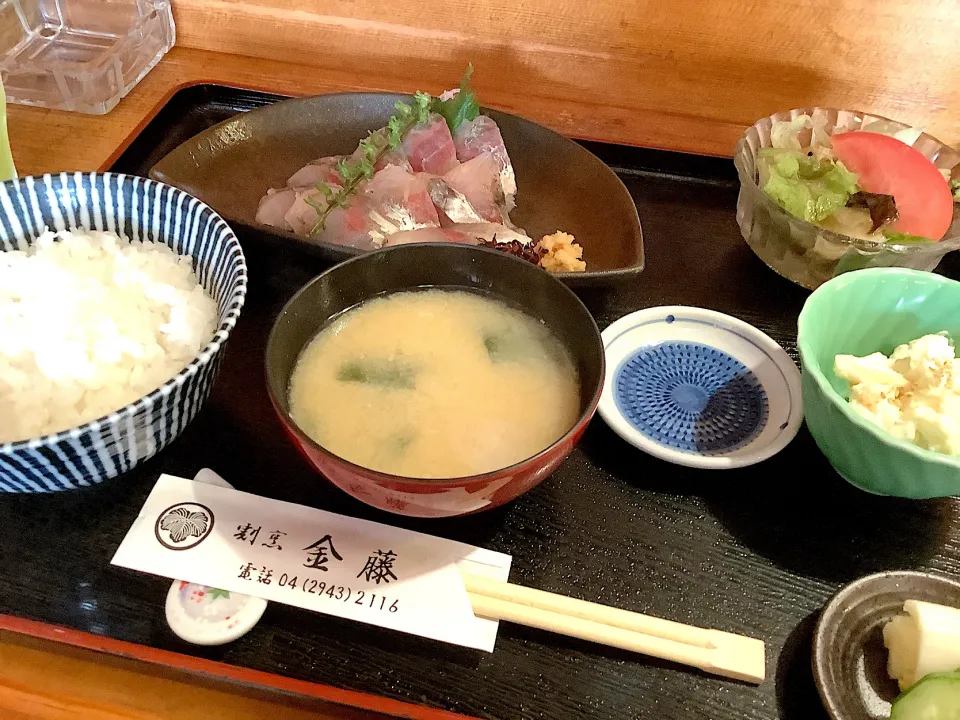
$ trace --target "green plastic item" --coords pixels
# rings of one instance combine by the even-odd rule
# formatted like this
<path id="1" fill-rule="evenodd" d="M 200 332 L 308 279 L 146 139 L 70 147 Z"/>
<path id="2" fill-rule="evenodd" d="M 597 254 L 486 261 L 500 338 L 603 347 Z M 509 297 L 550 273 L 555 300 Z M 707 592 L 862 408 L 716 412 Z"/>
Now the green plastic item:
<path id="1" fill-rule="evenodd" d="M 946 331 L 955 343 L 960 343 L 960 283 L 936 274 L 901 268 L 872 268 L 846 273 L 827 282 L 810 295 L 801 312 L 798 325 L 798 346 L 801 358 L 803 402 L 806 423 L 818 446 L 839 474 L 856 486 L 871 493 L 917 499 L 960 495 L 960 458 L 929 451 L 895 438 L 855 411 L 847 402 L 847 383 L 834 375 L 834 357 L 839 354 L 867 355 L 878 351 L 888 355 L 899 345 L 928 334 Z"/>
<path id="2" fill-rule="evenodd" d="M 0 81 L 0 181 L 4 181 L 12 179 L 16 177 L 16 171 L 10 147 L 7 125 L 6 114 L 6 99 L 2 84 Z"/>
<path id="3" fill-rule="evenodd" d="M 960 720 L 960 672 L 936 673 L 925 676 L 916 684 L 897 698 L 892 707 L 890 720 Z"/>

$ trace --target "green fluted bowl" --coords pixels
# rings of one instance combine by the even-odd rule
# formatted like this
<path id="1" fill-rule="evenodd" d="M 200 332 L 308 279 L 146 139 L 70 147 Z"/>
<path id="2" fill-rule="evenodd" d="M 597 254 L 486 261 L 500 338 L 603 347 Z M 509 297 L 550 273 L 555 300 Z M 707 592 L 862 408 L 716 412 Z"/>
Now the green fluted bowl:
<path id="1" fill-rule="evenodd" d="M 847 403 L 847 382 L 836 377 L 833 370 L 835 356 L 842 353 L 862 356 L 878 351 L 889 355 L 895 347 L 927 334 L 946 331 L 955 342 L 960 341 L 960 283 L 932 273 L 898 268 L 875 268 L 844 274 L 821 285 L 807 300 L 799 317 L 798 343 L 801 359 L 803 403 L 806 423 L 817 444 L 840 475 L 859 488 L 877 494 L 918 499 L 960 495 L 960 458 L 929 451 L 895 438 L 853 410 Z"/>

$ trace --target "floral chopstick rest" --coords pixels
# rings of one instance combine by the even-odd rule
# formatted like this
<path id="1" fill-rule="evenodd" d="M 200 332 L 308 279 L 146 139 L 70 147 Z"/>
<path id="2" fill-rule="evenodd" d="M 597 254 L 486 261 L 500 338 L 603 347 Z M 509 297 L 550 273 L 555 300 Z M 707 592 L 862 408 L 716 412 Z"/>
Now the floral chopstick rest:
<path id="1" fill-rule="evenodd" d="M 181 580 L 175 580 L 168 592 L 165 606 L 167 622 L 173 632 L 187 642 L 200 645 L 217 645 L 229 643 L 244 635 L 256 625 L 268 605 L 267 600 Z M 209 469 L 202 469 L 193 480 L 232 489 L 229 483 Z M 204 518 L 172 517 L 170 523 L 205 522 Z"/>

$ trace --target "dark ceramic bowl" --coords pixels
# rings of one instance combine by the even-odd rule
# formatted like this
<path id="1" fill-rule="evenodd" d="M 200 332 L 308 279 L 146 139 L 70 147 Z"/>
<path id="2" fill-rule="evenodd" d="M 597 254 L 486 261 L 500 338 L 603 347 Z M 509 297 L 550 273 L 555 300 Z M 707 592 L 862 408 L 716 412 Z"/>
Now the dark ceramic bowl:
<path id="1" fill-rule="evenodd" d="M 605 374 L 604 353 L 599 331 L 587 308 L 563 283 L 535 266 L 497 251 L 461 245 L 419 244 L 395 247 L 357 257 L 332 268 L 305 285 L 284 307 L 271 330 L 266 349 L 266 379 L 271 400 L 292 442 L 318 471 L 351 496 L 382 510 L 415 517 L 439 517 L 463 515 L 499 506 L 530 490 L 552 473 L 574 448 L 596 410 Z M 566 347 L 578 371 L 581 388 L 580 416 L 573 427 L 562 437 L 536 455 L 504 469 L 474 476 L 450 479 L 420 479 L 395 476 L 364 468 L 338 457 L 309 438 L 289 416 L 288 385 L 301 350 L 334 316 L 375 295 L 424 287 L 447 287 L 486 291 L 540 319 Z"/>
<path id="2" fill-rule="evenodd" d="M 255 219 L 259 201 L 268 187 L 282 187 L 289 176 L 317 156 L 350 153 L 368 132 L 385 125 L 399 101 L 411 102 L 410 95 L 365 92 L 333 94 L 287 100 L 235 116 L 204 131 L 177 147 L 150 170 L 150 177 L 180 188 L 214 207 L 245 237 L 300 248 L 336 263 L 359 253 L 353 248 L 308 240 L 292 233 L 258 224 Z M 628 190 L 614 172 L 583 146 L 541 125 L 507 113 L 483 109 L 498 124 L 515 169 L 518 186 L 517 205 L 511 219 L 535 238 L 559 230 L 573 234 L 584 249 L 587 271 L 557 274 L 570 286 L 602 286 L 633 279 L 644 267 L 642 232 L 636 207 Z"/>
<path id="3" fill-rule="evenodd" d="M 814 678 L 824 705 L 833 720 L 886 720 L 890 715 L 891 704 L 899 694 L 898 684 L 887 675 L 888 652 L 884 646 L 882 628 L 902 611 L 903 603 L 910 599 L 945 605 L 955 605 L 960 594 L 960 580 L 934 573 L 911 571 L 889 571 L 863 577 L 844 587 L 827 603 L 818 622 L 813 641 L 812 663 Z"/>

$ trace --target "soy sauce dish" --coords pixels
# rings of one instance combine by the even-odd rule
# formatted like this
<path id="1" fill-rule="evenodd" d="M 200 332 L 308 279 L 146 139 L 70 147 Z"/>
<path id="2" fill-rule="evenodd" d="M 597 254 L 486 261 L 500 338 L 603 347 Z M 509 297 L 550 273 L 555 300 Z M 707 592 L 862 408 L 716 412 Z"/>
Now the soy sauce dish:
<path id="1" fill-rule="evenodd" d="M 268 338 L 265 366 L 269 395 L 290 440 L 321 474 L 353 497 L 380 509 L 408 516 L 439 517 L 474 513 L 506 503 L 545 480 L 571 452 L 597 409 L 605 373 L 604 349 L 598 327 L 586 307 L 561 281 L 532 264 L 494 250 L 455 244 L 410 244 L 362 255 L 332 268 L 305 285 L 281 311 Z"/>
<path id="2" fill-rule="evenodd" d="M 863 577 L 842 588 L 826 605 L 816 627 L 812 650 L 812 664 L 815 681 L 824 706 L 833 720 L 949 720 L 960 713 L 960 629 L 960 580 L 935 573 L 893 570 Z M 891 678 L 891 670 L 901 683 Z"/>

